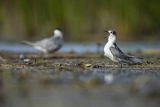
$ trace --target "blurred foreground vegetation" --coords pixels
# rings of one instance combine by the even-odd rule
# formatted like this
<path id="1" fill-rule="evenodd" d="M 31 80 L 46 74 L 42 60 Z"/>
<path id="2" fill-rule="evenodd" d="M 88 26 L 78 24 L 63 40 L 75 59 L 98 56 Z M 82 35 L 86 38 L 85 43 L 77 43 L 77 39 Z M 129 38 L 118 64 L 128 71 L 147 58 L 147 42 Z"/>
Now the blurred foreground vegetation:
<path id="1" fill-rule="evenodd" d="M 103 32 L 106 29 L 115 29 L 120 36 L 120 40 L 138 40 L 139 36 L 141 40 L 157 40 L 160 33 L 159 27 L 160 25 L 160 0 L 153 0 L 149 1 L 143 0 L 0 0 L 0 40 L 10 39 L 17 40 L 28 39 L 32 39 L 44 37 L 50 34 L 55 27 L 60 27 L 64 30 L 65 34 L 65 40 L 72 41 L 74 40 L 79 41 L 86 41 L 95 40 L 99 41 L 105 38 Z"/>

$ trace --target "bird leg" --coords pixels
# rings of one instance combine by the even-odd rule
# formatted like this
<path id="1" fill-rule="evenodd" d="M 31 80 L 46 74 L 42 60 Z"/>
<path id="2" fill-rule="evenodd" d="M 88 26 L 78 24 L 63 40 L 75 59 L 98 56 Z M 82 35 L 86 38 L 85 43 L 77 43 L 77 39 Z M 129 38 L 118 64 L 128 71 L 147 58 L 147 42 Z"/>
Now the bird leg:
<path id="1" fill-rule="evenodd" d="M 118 63 L 120 64 L 120 68 L 122 68 L 122 63 Z"/>

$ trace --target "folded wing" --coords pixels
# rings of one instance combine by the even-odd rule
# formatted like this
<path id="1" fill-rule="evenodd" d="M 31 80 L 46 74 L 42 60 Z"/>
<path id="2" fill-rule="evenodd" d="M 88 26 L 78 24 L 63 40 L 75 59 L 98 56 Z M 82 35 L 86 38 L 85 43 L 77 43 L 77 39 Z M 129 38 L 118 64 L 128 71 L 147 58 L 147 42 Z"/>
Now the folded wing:
<path id="1" fill-rule="evenodd" d="M 130 56 L 126 54 L 122 51 L 120 50 L 116 43 L 114 43 L 112 47 L 110 49 L 111 52 L 114 57 L 121 63 L 134 64 L 138 64 L 142 63 L 142 59 L 134 56 Z"/>

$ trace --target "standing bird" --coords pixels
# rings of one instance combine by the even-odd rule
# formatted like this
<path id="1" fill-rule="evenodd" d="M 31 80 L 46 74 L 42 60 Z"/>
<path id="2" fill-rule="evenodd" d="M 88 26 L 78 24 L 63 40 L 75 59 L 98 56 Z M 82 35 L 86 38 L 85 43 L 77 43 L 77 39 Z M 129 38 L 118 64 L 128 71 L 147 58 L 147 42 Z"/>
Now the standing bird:
<path id="1" fill-rule="evenodd" d="M 44 53 L 51 53 L 57 51 L 62 47 L 64 40 L 63 39 L 63 35 L 62 31 L 58 28 L 57 28 L 53 30 L 53 34 L 50 38 L 46 38 L 42 40 L 38 41 L 34 43 L 26 41 L 22 42 L 24 43 L 31 46 L 36 49 Z"/>
<path id="2" fill-rule="evenodd" d="M 117 46 L 116 41 L 116 37 L 117 35 L 115 31 L 109 30 L 104 32 L 110 33 L 109 34 L 108 39 L 108 41 L 105 46 L 104 49 L 104 56 L 106 56 L 112 60 L 114 62 L 122 64 L 142 64 L 142 59 L 138 57 L 134 56 L 131 56 L 126 54 Z"/>

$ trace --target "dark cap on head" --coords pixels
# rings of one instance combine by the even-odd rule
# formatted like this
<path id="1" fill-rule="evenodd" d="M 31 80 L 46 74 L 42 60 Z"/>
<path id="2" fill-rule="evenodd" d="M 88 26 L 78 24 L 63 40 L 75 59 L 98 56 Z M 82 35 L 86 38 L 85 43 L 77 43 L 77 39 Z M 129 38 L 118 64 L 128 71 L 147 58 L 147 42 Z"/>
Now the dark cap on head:
<path id="1" fill-rule="evenodd" d="M 117 35 L 116 31 L 111 32 L 115 35 Z"/>
<path id="2" fill-rule="evenodd" d="M 57 30 L 62 31 L 62 29 L 58 27 L 53 30 Z"/>
<path id="3" fill-rule="evenodd" d="M 108 30 L 108 33 L 116 35 L 116 31 L 110 30 Z"/>
<path id="4" fill-rule="evenodd" d="M 106 30 L 103 32 L 115 35 L 117 35 L 116 31 L 110 30 Z"/>

